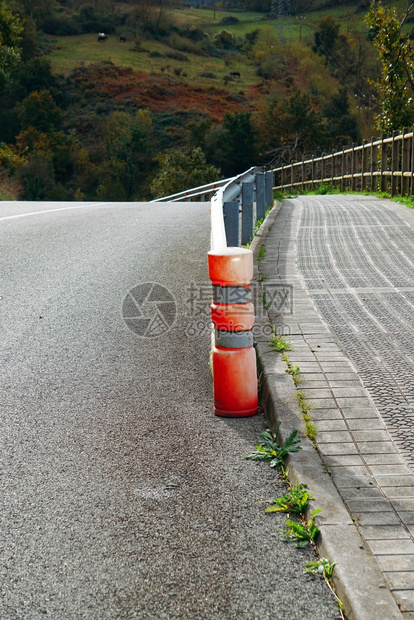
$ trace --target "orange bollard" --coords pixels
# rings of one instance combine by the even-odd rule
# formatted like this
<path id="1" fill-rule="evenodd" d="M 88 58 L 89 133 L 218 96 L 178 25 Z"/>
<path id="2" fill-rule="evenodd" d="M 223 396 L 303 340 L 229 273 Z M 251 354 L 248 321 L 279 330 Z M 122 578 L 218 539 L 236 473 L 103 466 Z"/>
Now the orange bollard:
<path id="1" fill-rule="evenodd" d="M 213 285 L 213 302 L 211 306 L 211 315 L 215 330 L 215 343 L 212 354 L 215 414 L 224 417 L 244 417 L 254 415 L 258 409 L 258 401 L 256 355 L 254 350 L 252 329 L 254 321 L 254 309 L 251 299 L 249 286 L 253 275 L 253 256 L 251 251 L 241 248 L 224 248 L 208 252 L 209 275 Z"/>

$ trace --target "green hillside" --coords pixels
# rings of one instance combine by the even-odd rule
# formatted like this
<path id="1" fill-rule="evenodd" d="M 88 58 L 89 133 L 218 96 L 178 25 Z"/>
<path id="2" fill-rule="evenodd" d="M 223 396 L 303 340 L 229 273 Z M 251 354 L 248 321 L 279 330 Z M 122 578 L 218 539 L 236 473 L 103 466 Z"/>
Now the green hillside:
<path id="1" fill-rule="evenodd" d="M 373 82 L 381 76 L 377 50 L 371 43 L 366 22 L 367 2 L 304 1 L 292 0 L 292 15 L 279 19 L 269 17 L 269 0 L 245 0 L 244 5 L 261 10 L 249 11 L 212 9 L 198 9 L 174 5 L 172 0 L 136 0 L 132 3 L 98 0 L 93 4 L 78 4 L 65 0 L 6 0 L 11 17 L 23 29 L 19 53 L 11 56 L 0 86 L 0 197 L 6 191 L 30 200 L 57 199 L 141 200 L 181 190 L 170 171 L 180 167 L 180 184 L 186 178 L 205 179 L 235 175 L 254 164 L 273 165 L 316 152 L 327 151 L 370 137 L 375 130 L 375 116 L 378 106 Z"/>

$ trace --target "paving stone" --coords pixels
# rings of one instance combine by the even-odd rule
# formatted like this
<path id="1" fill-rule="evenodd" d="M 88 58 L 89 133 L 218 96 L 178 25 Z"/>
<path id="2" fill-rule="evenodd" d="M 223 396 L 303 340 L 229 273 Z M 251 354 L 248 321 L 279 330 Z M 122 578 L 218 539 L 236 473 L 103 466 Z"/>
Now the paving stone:
<path id="1" fill-rule="evenodd" d="M 336 407 L 336 403 L 334 399 L 332 398 L 312 398 L 311 400 L 312 410 L 331 408 L 335 408 Z"/>
<path id="2" fill-rule="evenodd" d="M 375 430 L 371 429 L 369 430 L 354 430 L 352 433 L 354 440 L 358 442 L 367 442 L 374 441 L 372 442 L 381 441 L 390 441 L 390 436 L 386 430 Z"/>
<path id="3" fill-rule="evenodd" d="M 324 460 L 329 467 L 342 466 L 363 466 L 364 463 L 361 457 L 357 454 L 348 454 L 342 455 L 338 454 L 336 455 L 325 455 Z M 365 469 L 364 467 L 361 469 Z"/>
<path id="4" fill-rule="evenodd" d="M 373 475 L 378 479 L 381 475 L 391 474 L 394 475 L 406 475 L 411 473 L 411 472 L 408 466 L 403 464 L 385 464 L 379 465 L 369 465 Z"/>
<path id="5" fill-rule="evenodd" d="M 414 555 L 407 555 L 398 554 L 394 555 L 377 555 L 376 559 L 381 568 L 384 572 L 393 571 L 397 572 L 414 571 Z"/>
<path id="6" fill-rule="evenodd" d="M 414 526 L 414 511 L 398 511 L 398 516 L 401 520 L 404 525 L 409 526 Z M 411 527 L 410 530 L 411 532 Z"/>
<path id="7" fill-rule="evenodd" d="M 342 397 L 337 398 L 338 405 L 342 408 L 365 409 L 370 407 L 371 401 L 366 397 L 364 398 L 360 397 L 350 398 Z"/>
<path id="8" fill-rule="evenodd" d="M 397 453 L 389 453 L 385 454 L 383 453 L 381 454 L 365 454 L 364 457 L 365 460 L 368 465 L 396 465 L 400 464 L 406 466 L 406 463 L 401 455 Z M 384 470 L 384 474 L 388 473 L 387 470 Z"/>
<path id="9" fill-rule="evenodd" d="M 395 512 L 387 510 L 389 511 L 375 512 L 371 512 L 361 511 L 356 515 L 358 524 L 362 526 L 371 525 L 369 526 L 388 525 L 401 525 L 401 521 L 395 513 Z"/>
<path id="10" fill-rule="evenodd" d="M 307 391 L 309 389 L 329 389 L 329 385 L 327 381 L 324 379 L 315 379 L 309 380 L 310 375 L 306 375 L 307 378 L 303 380 L 302 377 L 300 380 L 299 389 L 303 389 Z"/>
<path id="11" fill-rule="evenodd" d="M 338 485 L 341 494 L 345 501 L 357 499 L 359 500 L 370 499 L 375 499 L 382 500 L 384 497 L 381 491 L 374 485 L 362 485 L 351 488 L 352 487 L 344 487 Z"/>
<path id="12" fill-rule="evenodd" d="M 362 387 L 351 387 L 335 388 L 334 393 L 336 398 L 360 398 L 358 397 L 366 398 L 367 394 L 366 390 Z"/>
<path id="13" fill-rule="evenodd" d="M 393 540 L 401 539 L 410 540 L 410 535 L 404 527 L 400 525 L 393 526 L 385 525 L 370 526 L 361 526 L 360 528 L 363 536 L 367 541 L 372 540 L 377 540 L 382 541 L 390 539 Z"/>
<path id="14" fill-rule="evenodd" d="M 353 442 L 343 443 L 321 443 L 320 444 L 318 440 L 318 446 L 322 454 L 326 456 L 337 456 L 341 455 L 352 456 L 354 455 L 359 457 L 357 449 Z"/>
<path id="15" fill-rule="evenodd" d="M 307 362 L 300 364 L 300 370 L 302 374 L 311 373 L 313 374 L 319 370 L 320 370 L 320 368 L 317 362 Z"/>
<path id="16" fill-rule="evenodd" d="M 400 499 L 410 497 L 414 499 L 414 486 L 410 486 L 406 487 L 402 486 L 398 486 L 396 487 L 384 487 L 384 493 L 388 499 L 396 499 L 396 498 Z"/>
<path id="17" fill-rule="evenodd" d="M 328 443 L 344 443 L 349 442 L 347 443 L 352 443 L 352 438 L 350 433 L 346 430 L 341 431 L 329 431 L 323 432 L 325 431 L 318 432 L 317 441 L 318 445 Z"/>
<path id="18" fill-rule="evenodd" d="M 373 554 L 377 556 L 378 555 L 414 555 L 414 542 L 411 540 L 387 539 L 389 540 L 370 540 L 368 544 Z"/>
<path id="19" fill-rule="evenodd" d="M 408 571 L 400 571 L 385 571 L 384 575 L 390 586 L 394 590 L 404 590 L 410 588 L 414 582 L 414 572 Z"/>
<path id="20" fill-rule="evenodd" d="M 375 482 L 371 476 L 368 472 L 364 475 L 356 475 L 338 476 L 335 470 L 332 474 L 336 485 L 340 490 L 343 495 L 343 490 L 349 488 L 356 489 L 364 487 L 367 488 L 377 488 Z"/>
<path id="21" fill-rule="evenodd" d="M 362 500 L 346 500 L 346 504 L 347 504 L 351 514 L 355 515 L 360 513 L 377 512 L 381 512 L 390 510 L 391 506 L 389 502 L 385 499 L 364 499 Z"/>
<path id="22" fill-rule="evenodd" d="M 331 420 L 318 420 L 316 424 L 318 430 L 319 438 L 322 432 L 343 431 L 347 431 L 347 425 L 343 419 Z"/>
<path id="23" fill-rule="evenodd" d="M 340 388 L 355 388 L 362 387 L 359 379 L 350 380 L 338 379 L 333 380 L 331 379 L 327 379 L 329 382 L 330 387 L 335 389 Z"/>
<path id="24" fill-rule="evenodd" d="M 391 441 L 375 441 L 369 442 L 359 441 L 358 446 L 362 454 L 383 454 L 396 453 L 396 449 Z"/>
<path id="25" fill-rule="evenodd" d="M 343 478 L 348 477 L 355 479 L 358 479 L 359 477 L 364 478 L 367 476 L 371 479 L 371 475 L 368 469 L 363 465 L 330 465 L 329 469 L 331 474 L 335 480 L 339 480 Z"/>
<path id="26" fill-rule="evenodd" d="M 372 407 L 365 405 L 364 407 L 358 406 L 352 406 L 342 405 L 341 408 L 346 419 L 359 419 L 357 418 L 365 419 L 372 418 L 378 420 L 378 413 Z"/>
<path id="27" fill-rule="evenodd" d="M 400 607 L 401 611 L 414 612 L 414 590 L 393 590 L 393 594 L 397 602 Z"/>
<path id="28" fill-rule="evenodd" d="M 356 419 L 352 418 L 347 420 L 348 425 L 351 430 L 381 430 L 385 428 L 383 422 L 379 418 L 375 417 L 376 418 L 370 418 Z"/>
<path id="29" fill-rule="evenodd" d="M 320 361 L 320 366 L 324 372 L 324 373 L 328 375 L 330 371 L 344 375 L 352 370 L 350 365 L 347 365 L 342 362 Z"/>
<path id="30" fill-rule="evenodd" d="M 391 502 L 393 506 L 397 512 L 408 512 L 413 511 L 413 515 L 414 513 L 414 498 L 410 497 L 412 498 L 403 498 L 393 499 Z"/>
<path id="31" fill-rule="evenodd" d="M 312 400 L 313 404 L 315 400 L 324 399 L 332 399 L 332 393 L 330 389 L 316 388 L 314 386 L 310 387 L 303 386 L 303 390 L 306 394 L 306 398 Z"/>
<path id="32" fill-rule="evenodd" d="M 328 381 L 323 373 L 320 371 L 321 372 L 311 373 L 307 373 L 306 378 L 305 377 L 302 381 L 304 385 L 308 385 L 314 381 L 323 381 L 327 383 L 328 383 Z"/>
<path id="33" fill-rule="evenodd" d="M 399 476 L 389 475 L 382 476 L 377 476 L 377 480 L 381 487 L 385 488 L 388 487 L 396 487 L 400 486 L 405 487 L 414 487 L 414 476 L 404 475 Z"/>
<path id="34" fill-rule="evenodd" d="M 337 419 L 344 420 L 340 410 L 336 408 L 321 408 L 316 410 L 314 409 L 312 410 L 311 415 L 312 419 L 316 421 L 319 420 L 339 420 Z"/>
<path id="35" fill-rule="evenodd" d="M 348 370 L 349 371 L 344 373 L 342 372 L 336 372 L 326 371 L 326 375 L 327 379 L 331 382 L 336 381 L 357 381 L 360 385 L 360 381 L 357 374 Z"/>

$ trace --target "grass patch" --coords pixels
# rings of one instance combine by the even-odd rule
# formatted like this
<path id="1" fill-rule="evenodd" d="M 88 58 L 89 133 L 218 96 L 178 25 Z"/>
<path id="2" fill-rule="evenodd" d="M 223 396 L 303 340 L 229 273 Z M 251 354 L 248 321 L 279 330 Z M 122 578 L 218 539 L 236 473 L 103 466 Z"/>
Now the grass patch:
<path id="1" fill-rule="evenodd" d="M 249 64 L 238 65 L 242 77 L 225 85 L 224 79 L 232 69 L 227 66 L 223 58 L 201 56 L 185 52 L 188 62 L 183 62 L 167 57 L 166 54 L 174 53 L 173 49 L 164 43 L 153 40 L 142 40 L 142 47 L 145 51 L 138 52 L 134 50 L 134 42 L 120 43 L 118 35 L 109 35 L 107 41 L 98 43 L 96 35 L 92 34 L 85 34 L 76 36 L 62 36 L 56 37 L 56 46 L 48 56 L 52 66 L 53 71 L 68 76 L 75 67 L 88 65 L 102 61 L 110 61 L 119 67 L 130 67 L 134 70 L 149 73 L 162 73 L 170 77 L 176 77 L 176 71 L 180 71 L 180 79 L 204 88 L 212 87 L 223 88 L 232 92 L 238 92 L 257 82 L 256 69 L 253 65 Z M 215 76 L 208 78 L 200 76 L 204 71 Z M 155 52 L 161 56 L 151 56 Z"/>
<path id="2" fill-rule="evenodd" d="M 202 87 L 223 87 L 232 92 L 238 92 L 259 81 L 256 73 L 257 67 L 253 58 L 233 50 L 222 58 L 211 56 L 203 56 L 185 52 L 190 60 L 186 63 L 163 57 L 173 49 L 164 43 L 151 39 L 142 38 L 141 45 L 145 51 L 135 52 L 133 35 L 122 31 L 127 38 L 127 43 L 120 43 L 118 34 L 109 35 L 107 41 L 98 43 L 96 34 L 86 34 L 74 36 L 57 36 L 55 47 L 49 56 L 54 71 L 67 76 L 76 66 L 86 65 L 108 59 L 116 65 L 150 73 L 169 72 L 174 76 L 174 71 L 185 65 L 183 78 Z M 276 30 L 278 25 L 278 19 L 269 19 L 267 15 L 259 12 L 240 12 L 234 13 L 220 10 L 183 8 L 171 10 L 172 21 L 179 26 L 199 28 L 213 38 L 215 34 L 224 29 L 232 33 L 236 39 L 242 40 L 248 32 L 255 30 Z M 283 33 L 284 39 L 288 41 L 298 41 L 301 35 L 302 39 L 312 43 L 318 20 L 331 13 L 345 30 L 354 27 L 365 29 L 363 19 L 366 12 L 355 12 L 357 4 L 306 13 L 301 20 L 289 16 L 284 20 Z M 241 77 L 224 84 L 224 78 L 234 69 L 240 72 Z M 238 23 L 234 24 L 224 25 L 222 19 L 237 16 Z M 204 72 L 214 74 L 215 78 L 207 78 L 199 75 Z M 160 57 L 150 57 L 148 53 L 164 54 Z"/>

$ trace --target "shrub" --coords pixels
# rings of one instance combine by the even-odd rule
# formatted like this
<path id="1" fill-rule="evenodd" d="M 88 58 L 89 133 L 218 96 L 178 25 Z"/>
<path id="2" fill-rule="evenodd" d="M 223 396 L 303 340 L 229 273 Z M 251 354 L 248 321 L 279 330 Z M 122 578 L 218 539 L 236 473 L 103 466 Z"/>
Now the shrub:
<path id="1" fill-rule="evenodd" d="M 189 60 L 189 58 L 183 54 L 182 54 L 178 52 L 166 52 L 165 55 L 168 58 L 183 62 L 188 62 Z"/>
<path id="2" fill-rule="evenodd" d="M 239 23 L 240 21 L 237 17 L 233 16 L 227 16 L 223 18 L 220 23 L 223 25 L 234 25 Z"/>

